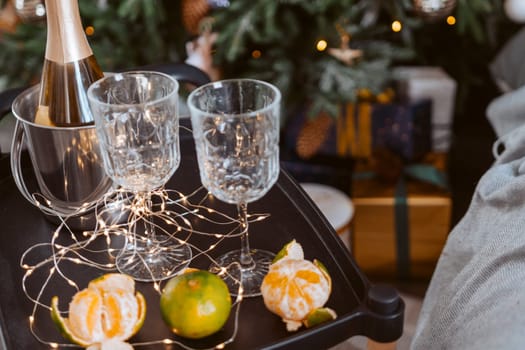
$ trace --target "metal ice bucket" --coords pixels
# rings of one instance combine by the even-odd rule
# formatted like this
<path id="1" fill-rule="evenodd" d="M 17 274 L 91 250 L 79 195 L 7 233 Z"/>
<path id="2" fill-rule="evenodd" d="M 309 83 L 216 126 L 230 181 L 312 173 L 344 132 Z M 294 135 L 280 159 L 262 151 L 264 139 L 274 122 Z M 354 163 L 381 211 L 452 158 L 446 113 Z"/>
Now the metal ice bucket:
<path id="1" fill-rule="evenodd" d="M 25 90 L 16 97 L 12 105 L 12 111 L 17 120 L 11 148 L 11 166 L 14 180 L 19 190 L 26 199 L 40 208 L 52 222 L 58 222 L 60 217 L 67 218 L 67 225 L 73 229 L 82 230 L 88 230 L 94 227 L 95 219 L 93 210 L 81 213 L 80 209 L 89 204 L 93 204 L 111 189 L 113 182 L 105 173 L 94 126 L 70 127 L 55 127 L 40 125 L 33 122 L 38 104 L 39 90 L 39 84 Z M 28 190 L 21 170 L 21 156 L 24 145 L 26 145 L 32 164 L 39 191 L 36 195 Z M 39 200 L 40 204 L 36 203 L 35 198 Z"/>

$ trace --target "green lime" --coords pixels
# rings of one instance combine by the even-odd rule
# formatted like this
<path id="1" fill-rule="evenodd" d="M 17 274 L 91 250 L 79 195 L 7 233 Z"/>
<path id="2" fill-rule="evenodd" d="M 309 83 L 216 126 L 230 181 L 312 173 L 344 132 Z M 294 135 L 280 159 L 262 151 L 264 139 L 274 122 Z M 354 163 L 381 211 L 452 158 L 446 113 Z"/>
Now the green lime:
<path id="1" fill-rule="evenodd" d="M 160 307 L 163 319 L 168 325 L 174 333 L 180 336 L 193 339 L 205 337 L 214 333 L 221 329 L 228 319 L 231 309 L 231 299 L 228 288 L 223 280 L 215 274 L 202 270 L 196 270 L 192 269 L 169 280 L 162 292 L 160 302 Z"/>

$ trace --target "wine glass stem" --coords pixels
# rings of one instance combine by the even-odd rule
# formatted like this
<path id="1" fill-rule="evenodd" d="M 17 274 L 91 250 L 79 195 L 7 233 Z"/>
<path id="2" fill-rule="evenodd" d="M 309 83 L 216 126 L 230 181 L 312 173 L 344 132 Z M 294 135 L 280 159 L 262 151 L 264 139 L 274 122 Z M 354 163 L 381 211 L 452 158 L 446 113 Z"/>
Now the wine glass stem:
<path id="1" fill-rule="evenodd" d="M 240 203 L 238 206 L 238 210 L 241 230 L 242 230 L 240 238 L 241 238 L 241 246 L 240 263 L 242 269 L 249 269 L 254 267 L 255 263 L 251 256 L 249 242 L 248 232 L 247 203 Z"/>
<path id="2" fill-rule="evenodd" d="M 144 222 L 144 233 L 145 239 L 146 251 L 151 253 L 155 253 L 153 250 L 155 239 L 155 228 L 151 220 L 153 215 L 151 215 L 153 206 L 152 207 L 151 192 L 146 192 L 141 194 L 142 198 L 143 196 L 145 210 L 144 211 L 143 224 Z"/>

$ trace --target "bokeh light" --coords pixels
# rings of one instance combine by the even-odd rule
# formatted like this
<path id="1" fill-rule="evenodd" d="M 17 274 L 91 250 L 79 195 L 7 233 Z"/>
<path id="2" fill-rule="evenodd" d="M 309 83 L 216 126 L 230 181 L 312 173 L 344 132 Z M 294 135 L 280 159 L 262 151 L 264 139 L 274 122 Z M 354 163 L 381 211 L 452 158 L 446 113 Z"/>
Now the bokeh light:
<path id="1" fill-rule="evenodd" d="M 90 36 L 94 34 L 95 30 L 93 26 L 87 26 L 85 29 L 85 31 L 86 35 Z"/>
<path id="2" fill-rule="evenodd" d="M 316 47 L 317 50 L 322 52 L 322 51 L 326 50 L 326 49 L 328 45 L 326 41 L 322 39 L 317 42 Z"/>
<path id="3" fill-rule="evenodd" d="M 392 31 L 396 32 L 400 32 L 402 29 L 402 25 L 400 21 L 396 20 L 397 21 L 393 21 L 391 26 L 392 30 Z"/>

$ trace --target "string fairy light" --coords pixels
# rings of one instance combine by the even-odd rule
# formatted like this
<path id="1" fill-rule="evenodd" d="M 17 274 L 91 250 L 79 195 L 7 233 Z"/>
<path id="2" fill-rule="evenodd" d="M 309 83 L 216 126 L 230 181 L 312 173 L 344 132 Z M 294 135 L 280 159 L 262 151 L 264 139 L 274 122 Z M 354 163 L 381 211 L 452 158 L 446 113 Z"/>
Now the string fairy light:
<path id="1" fill-rule="evenodd" d="M 129 242 L 146 239 L 135 231 L 136 223 L 147 218 L 152 218 L 149 222 L 166 237 L 174 240 L 180 244 L 187 244 L 193 251 L 191 260 L 201 257 L 208 259 L 211 266 L 218 266 L 211 253 L 226 239 L 240 236 L 245 228 L 239 218 L 210 207 L 208 203 L 214 203 L 214 197 L 201 186 L 187 195 L 179 191 L 162 188 L 152 192 L 152 196 L 159 201 L 149 213 L 143 198 L 137 198 L 122 190 L 116 189 L 104 196 L 97 202 L 86 204 L 66 217 L 62 217 L 49 201 L 42 200 L 38 194 L 33 195 L 34 202 L 44 213 L 58 217 L 61 221 L 54 231 L 49 242 L 35 244 L 24 252 L 20 261 L 21 268 L 25 271 L 22 281 L 22 288 L 25 295 L 34 304 L 29 320 L 30 331 L 38 341 L 52 348 L 79 346 L 61 343 L 55 339 L 47 340 L 38 331 L 38 323 L 43 321 L 39 312 L 48 310 L 42 314 L 49 318 L 50 304 L 42 299 L 54 290 L 73 295 L 80 290 L 77 274 L 71 273 L 64 269 L 65 265 L 82 266 L 100 273 L 116 271 L 115 259 L 121 249 Z M 233 324 L 232 333 L 209 349 L 223 349 L 226 345 L 235 341 L 238 332 L 240 308 L 243 297 L 243 290 L 239 280 L 239 287 L 237 298 L 232 306 Z M 67 224 L 69 218 L 82 213 L 91 211 L 95 213 L 94 230 L 84 231 L 78 237 Z M 142 346 L 159 344 L 176 345 L 188 350 L 195 350 L 181 341 L 170 339 L 159 339 L 133 344 L 131 346 Z M 194 234 L 213 241 L 203 249 L 190 241 Z M 262 221 L 270 216 L 265 213 L 253 213 L 248 216 L 248 222 Z M 151 287 L 157 294 L 161 294 L 163 281 L 153 281 Z M 227 267 L 221 267 L 218 274 L 229 277 Z M 111 211 L 120 211 L 126 215 L 113 216 Z M 204 230 L 203 225 L 211 228 Z"/>
<path id="2" fill-rule="evenodd" d="M 321 52 L 326 50 L 328 46 L 328 44 L 326 40 L 322 39 L 318 41 L 317 41 L 316 45 L 316 49 Z"/>
<path id="3" fill-rule="evenodd" d="M 392 22 L 391 27 L 392 31 L 396 32 L 400 32 L 402 29 L 402 23 L 398 20 L 396 20 Z"/>

